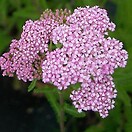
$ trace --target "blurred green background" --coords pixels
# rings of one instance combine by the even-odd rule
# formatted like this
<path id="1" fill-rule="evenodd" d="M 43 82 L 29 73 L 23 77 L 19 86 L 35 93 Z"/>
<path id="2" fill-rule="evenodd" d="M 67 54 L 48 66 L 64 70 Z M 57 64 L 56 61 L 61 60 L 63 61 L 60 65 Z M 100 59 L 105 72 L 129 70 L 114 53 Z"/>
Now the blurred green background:
<path id="1" fill-rule="evenodd" d="M 5 52 L 8 51 L 9 45 L 12 39 L 15 38 L 19 39 L 22 31 L 22 26 L 26 20 L 30 19 L 34 20 L 39 19 L 40 15 L 45 9 L 49 8 L 53 10 L 60 8 L 67 8 L 73 11 L 76 7 L 81 6 L 85 6 L 89 5 L 91 6 L 98 5 L 103 8 L 107 9 L 109 15 L 111 19 L 117 26 L 115 32 L 110 32 L 110 36 L 116 38 L 120 40 L 124 43 L 124 48 L 128 51 L 129 57 L 127 66 L 124 69 L 120 68 L 116 70 L 114 75 L 113 75 L 116 86 L 118 93 L 118 95 L 116 99 L 115 108 L 111 110 L 109 115 L 107 119 L 102 119 L 96 114 L 91 112 L 87 112 L 85 117 L 81 118 L 77 118 L 67 115 L 67 131 L 72 132 L 132 132 L 132 69 L 132 0 L 0 0 L 0 55 Z M 1 85 L 0 96 L 0 132 L 59 132 L 59 127 L 56 120 L 55 115 L 44 96 L 38 96 L 27 93 L 27 89 L 28 85 L 20 81 L 15 78 L 2 77 L 0 73 L 0 81 Z"/>

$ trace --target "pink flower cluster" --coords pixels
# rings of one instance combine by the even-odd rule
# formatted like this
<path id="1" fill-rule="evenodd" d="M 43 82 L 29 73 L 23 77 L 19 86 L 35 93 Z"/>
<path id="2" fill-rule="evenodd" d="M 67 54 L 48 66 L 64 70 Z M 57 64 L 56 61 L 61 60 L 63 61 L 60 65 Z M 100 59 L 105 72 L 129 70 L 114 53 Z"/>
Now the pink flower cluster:
<path id="1" fill-rule="evenodd" d="M 108 30 L 113 31 L 115 30 L 115 24 L 111 22 L 107 14 L 106 10 L 100 8 L 96 6 L 92 7 L 76 8 L 72 14 L 67 10 L 58 10 L 54 13 L 50 10 L 46 10 L 41 17 L 41 19 L 34 22 L 30 20 L 26 22 L 20 40 L 13 40 L 10 46 L 10 51 L 4 54 L 0 59 L 0 65 L 2 70 L 4 70 L 3 75 L 7 75 L 12 76 L 15 72 L 19 79 L 26 81 L 28 80 L 30 81 L 36 78 L 41 79 L 45 83 L 52 83 L 56 86 L 61 90 L 65 90 L 72 84 L 81 83 L 81 87 L 77 90 L 73 90 L 70 96 L 74 106 L 78 109 L 78 112 L 90 110 L 94 111 L 98 111 L 101 117 L 103 118 L 107 116 L 110 109 L 114 108 L 114 99 L 116 96 L 117 92 L 111 75 L 113 74 L 115 69 L 119 67 L 125 67 L 127 60 L 128 56 L 127 52 L 123 49 L 123 45 L 120 41 L 113 38 L 108 37 Z M 57 48 L 54 50 L 48 50 L 48 46 L 49 42 L 52 44 L 56 45 L 61 44 L 63 48 Z"/>
<path id="2" fill-rule="evenodd" d="M 54 12 L 51 11 L 53 10 L 48 9 L 44 11 L 40 18 L 40 20 L 43 20 L 48 18 L 49 19 L 55 20 L 56 21 L 60 24 L 61 24 L 65 23 L 67 18 L 71 13 L 71 11 L 67 9 L 63 9 L 65 10 L 61 9 L 60 10 L 58 9 Z"/>
<path id="3" fill-rule="evenodd" d="M 57 49 L 51 52 L 47 52 L 46 57 L 42 65 L 42 69 L 43 73 L 42 77 L 44 82 L 51 82 L 61 90 L 67 88 L 72 84 L 80 82 L 82 87 L 77 90 L 72 91 L 70 98 L 72 99 L 73 103 L 80 113 L 83 110 L 87 111 L 88 110 L 98 111 L 103 118 L 108 115 L 108 111 L 114 107 L 114 100 L 113 100 L 116 96 L 116 92 L 114 84 L 111 75 L 117 67 L 125 67 L 128 56 L 126 51 L 121 48 L 123 48 L 123 44 L 117 40 L 113 38 L 107 37 L 108 33 L 108 30 L 114 31 L 115 26 L 108 18 L 106 10 L 98 8 L 97 6 L 90 8 L 88 7 L 75 9 L 74 13 L 67 18 L 66 24 L 63 24 L 57 27 L 53 30 L 52 37 L 53 43 L 56 44 L 60 43 L 64 46 L 60 49 Z"/>
<path id="4" fill-rule="evenodd" d="M 60 13 L 64 11 L 62 10 L 57 10 L 55 16 L 52 12 L 52 16 L 48 16 L 49 12 L 51 13 L 50 9 L 48 13 L 48 9 L 45 13 L 48 17 L 46 17 L 43 19 L 34 21 L 30 20 L 26 21 L 25 25 L 23 27 L 23 31 L 19 40 L 12 40 L 12 42 L 10 46 L 10 50 L 8 53 L 4 53 L 2 57 L 0 57 L 0 62 L 1 70 L 4 70 L 3 75 L 13 76 L 15 74 L 17 75 L 18 79 L 22 80 L 26 82 L 27 80 L 31 81 L 36 78 L 39 79 L 40 79 L 42 75 L 41 64 L 44 58 L 45 54 L 48 50 L 48 45 L 50 41 L 52 30 L 59 25 L 60 21 L 57 19 L 56 18 L 58 12 L 60 16 L 57 17 L 61 17 L 63 13 Z M 64 12 L 67 16 L 69 12 L 70 13 L 67 9 Z"/>
<path id="5" fill-rule="evenodd" d="M 3 54 L 3 55 L 0 59 L 0 61 L 1 69 L 4 70 L 3 75 L 6 75 L 13 76 L 14 72 L 16 74 L 18 78 L 24 80 L 22 81 L 27 81 L 27 80 L 31 81 L 35 78 L 40 78 L 39 72 L 41 61 L 41 56 L 38 54 L 41 54 L 47 51 L 48 49 L 48 45 L 50 34 L 49 34 L 52 29 L 56 24 L 50 20 L 40 21 L 34 21 L 28 20 L 30 21 L 26 21 L 26 23 L 23 27 L 23 32 L 22 32 L 20 40 L 13 40 L 10 46 L 10 51 L 7 53 Z M 49 23 L 49 26 L 46 24 Z M 48 30 L 49 32 L 49 33 L 47 32 Z"/>

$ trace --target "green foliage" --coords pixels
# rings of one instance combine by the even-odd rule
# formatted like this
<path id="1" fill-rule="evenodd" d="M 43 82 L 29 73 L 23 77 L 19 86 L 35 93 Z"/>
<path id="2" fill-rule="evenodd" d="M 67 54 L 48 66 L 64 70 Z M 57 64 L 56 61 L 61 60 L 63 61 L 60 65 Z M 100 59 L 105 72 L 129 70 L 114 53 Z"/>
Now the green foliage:
<path id="1" fill-rule="evenodd" d="M 58 97 L 59 99 L 58 95 L 58 91 L 56 87 L 52 87 L 47 85 L 45 86 L 40 88 L 39 86 L 39 88 L 35 88 L 34 91 L 34 93 L 40 94 L 44 94 L 44 95 L 50 104 L 53 110 L 56 114 L 57 120 L 59 121 L 60 106 L 58 102 Z"/>
<path id="2" fill-rule="evenodd" d="M 59 122 L 59 117 L 60 113 L 59 115 L 60 111 L 60 106 L 57 100 L 57 98 L 55 94 L 51 92 L 48 93 L 47 91 L 46 94 L 44 94 L 47 99 L 49 102 L 51 106 L 56 114 L 57 119 Z"/>
<path id="3" fill-rule="evenodd" d="M 85 115 L 85 112 L 81 112 L 80 114 L 74 106 L 67 103 L 64 104 L 64 109 L 65 113 L 66 113 L 72 116 L 77 118 L 84 117 L 85 117 L 86 113 Z"/>
<path id="4" fill-rule="evenodd" d="M 57 45 L 56 43 L 56 48 L 62 48 L 63 45 L 59 43 Z"/>
<path id="5" fill-rule="evenodd" d="M 35 19 L 39 17 L 37 16 L 41 16 L 40 15 L 37 10 L 36 8 L 31 6 L 32 7 L 27 7 L 23 9 L 16 11 L 15 11 L 13 15 L 14 15 L 14 17 L 20 18 L 24 18 L 24 19 L 28 18 L 31 19 Z"/>
<path id="6" fill-rule="evenodd" d="M 117 6 L 117 11 L 115 15 L 115 19 L 114 19 L 117 26 L 117 31 L 115 31 L 114 36 L 115 36 L 120 39 L 120 40 L 124 42 L 124 47 L 127 49 L 129 56 L 128 62 L 126 68 L 122 69 L 117 69 L 114 75 L 114 79 L 116 84 L 117 91 L 118 89 L 118 94 L 117 98 L 119 99 L 118 102 L 122 103 L 123 107 L 120 107 L 120 108 L 122 111 L 120 115 L 121 121 L 120 120 L 121 124 L 118 128 L 121 132 L 123 130 L 127 132 L 128 132 L 132 131 L 132 128 L 129 126 L 132 126 L 132 98 L 130 95 L 132 92 L 132 55 L 131 35 L 132 33 L 132 14 L 131 16 L 132 8 L 132 1 L 130 0 L 122 1 L 118 0 L 114 1 L 114 0 L 113 1 Z M 117 116 L 116 113 L 115 116 Z M 117 109 L 116 107 L 115 109 Z"/>
<path id="7" fill-rule="evenodd" d="M 4 51 L 6 46 L 8 46 L 8 45 L 10 42 L 10 36 L 6 36 L 8 35 L 5 33 L 0 32 L 0 44 L 1 42 L 0 47 L 0 54 Z"/>
<path id="8" fill-rule="evenodd" d="M 34 79 L 31 83 L 28 88 L 28 92 L 32 91 L 35 87 L 36 85 L 37 79 Z"/>
<path id="9" fill-rule="evenodd" d="M 98 126 L 90 126 L 87 130 L 86 128 L 85 132 L 104 132 L 104 128 L 100 125 L 96 125 Z"/>
<path id="10" fill-rule="evenodd" d="M 36 94 L 41 94 L 43 93 L 46 98 L 49 102 L 51 106 L 56 114 L 57 119 L 59 122 L 60 111 L 62 108 L 63 107 L 65 113 L 66 113 L 74 117 L 78 117 L 78 118 L 86 116 L 85 115 L 85 113 L 84 112 L 80 113 L 79 114 L 76 108 L 75 110 L 75 108 L 72 104 L 64 103 L 64 106 L 61 106 L 59 103 L 59 95 L 61 91 L 59 90 L 55 87 L 51 85 L 44 85 L 44 87 L 35 88 L 33 92 Z M 68 100 L 67 95 L 69 98 L 69 92 L 63 92 L 60 94 L 62 94 L 65 101 Z M 78 85 L 77 83 L 76 85 Z"/>
<path id="11" fill-rule="evenodd" d="M 119 93 L 118 94 L 118 98 L 121 99 L 125 106 L 126 105 L 127 106 L 131 106 L 131 100 L 128 94 L 127 95 L 127 91 L 121 87 L 118 88 Z"/>
<path id="12" fill-rule="evenodd" d="M 34 89 L 34 93 L 40 94 L 43 93 L 43 94 L 46 93 L 44 94 L 49 93 L 57 93 L 57 89 L 55 87 L 51 88 L 52 87 L 44 86 L 46 87 L 42 87 L 36 88 Z"/>

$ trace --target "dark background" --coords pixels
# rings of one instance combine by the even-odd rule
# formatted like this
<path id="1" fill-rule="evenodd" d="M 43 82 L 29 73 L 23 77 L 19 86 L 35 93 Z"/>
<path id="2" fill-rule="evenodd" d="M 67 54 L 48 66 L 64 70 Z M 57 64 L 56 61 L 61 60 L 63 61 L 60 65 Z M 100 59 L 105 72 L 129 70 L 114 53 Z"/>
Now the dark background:
<path id="1" fill-rule="evenodd" d="M 109 35 L 120 40 L 124 43 L 124 48 L 128 51 L 129 57 L 127 66 L 124 69 L 120 68 L 116 70 L 114 75 L 113 75 L 116 86 L 118 93 L 116 100 L 115 108 L 110 111 L 109 117 L 105 119 L 101 119 L 98 115 L 92 112 L 87 112 L 85 118 L 77 118 L 67 115 L 67 131 L 72 132 L 132 132 L 132 111 L 131 107 L 132 91 L 132 0 L 0 0 L 0 55 L 8 50 L 9 45 L 12 39 L 15 38 L 19 39 L 22 31 L 22 26 L 26 20 L 30 19 L 34 20 L 39 19 L 40 15 L 45 9 L 49 8 L 53 10 L 60 8 L 67 8 L 73 11 L 76 7 L 90 5 L 90 6 L 97 5 L 106 9 L 111 19 L 117 26 L 115 31 Z M 27 92 L 27 88 L 30 83 L 23 83 L 22 81 L 18 81 L 16 77 L 12 78 L 6 77 L 2 77 L 2 71 L 0 74 L 0 132 L 59 132 L 59 126 L 56 120 L 55 114 L 52 109 L 45 96 L 41 95 L 37 95 Z"/>

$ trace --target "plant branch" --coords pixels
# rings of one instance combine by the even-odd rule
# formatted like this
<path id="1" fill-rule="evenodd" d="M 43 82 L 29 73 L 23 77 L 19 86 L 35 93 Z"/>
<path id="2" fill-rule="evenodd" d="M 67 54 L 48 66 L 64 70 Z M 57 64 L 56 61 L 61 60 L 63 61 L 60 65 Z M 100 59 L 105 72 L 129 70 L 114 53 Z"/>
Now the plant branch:
<path id="1" fill-rule="evenodd" d="M 59 119 L 60 127 L 60 132 L 65 132 L 64 121 L 64 107 L 63 109 L 64 105 L 64 100 L 62 94 L 61 90 L 60 92 L 59 90 L 59 100 L 61 109 L 60 110 L 60 121 Z"/>

